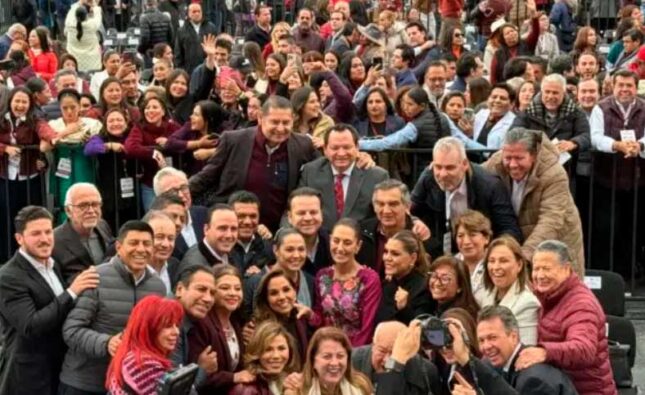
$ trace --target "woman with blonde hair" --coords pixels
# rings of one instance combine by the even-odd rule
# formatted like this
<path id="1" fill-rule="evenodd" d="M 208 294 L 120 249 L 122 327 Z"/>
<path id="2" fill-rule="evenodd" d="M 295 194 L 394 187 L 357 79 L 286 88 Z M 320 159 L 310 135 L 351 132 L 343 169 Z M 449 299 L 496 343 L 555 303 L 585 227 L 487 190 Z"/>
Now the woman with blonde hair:
<path id="1" fill-rule="evenodd" d="M 265 60 L 273 53 L 277 52 L 278 44 L 280 37 L 289 34 L 291 27 L 287 22 L 282 21 L 275 24 L 271 33 L 271 40 L 262 50 L 262 56 Z"/>
<path id="2" fill-rule="evenodd" d="M 298 372 L 300 368 L 299 358 L 293 338 L 282 325 L 274 321 L 265 321 L 257 327 L 247 346 L 243 359 L 245 369 L 255 376 L 255 380 L 247 383 L 238 383 L 227 393 L 230 395 L 281 395 L 285 393 L 284 380 L 291 373 Z"/>
<path id="3" fill-rule="evenodd" d="M 509 308 L 517 319 L 519 325 L 520 339 L 524 345 L 533 345 L 537 343 L 538 313 L 540 303 L 529 287 L 529 274 L 528 263 L 523 256 L 521 247 L 515 239 L 509 236 L 503 236 L 491 242 L 485 261 L 486 269 L 484 273 L 483 282 L 486 292 L 478 301 L 482 307 L 490 305 L 501 305 Z"/>
<path id="4" fill-rule="evenodd" d="M 299 395 L 372 395 L 372 386 L 368 378 L 353 368 L 350 357 L 352 350 L 348 337 L 341 329 L 333 327 L 324 327 L 315 332 L 310 342 L 303 371 L 304 383 Z M 330 365 L 334 365 L 334 369 L 330 369 Z"/>

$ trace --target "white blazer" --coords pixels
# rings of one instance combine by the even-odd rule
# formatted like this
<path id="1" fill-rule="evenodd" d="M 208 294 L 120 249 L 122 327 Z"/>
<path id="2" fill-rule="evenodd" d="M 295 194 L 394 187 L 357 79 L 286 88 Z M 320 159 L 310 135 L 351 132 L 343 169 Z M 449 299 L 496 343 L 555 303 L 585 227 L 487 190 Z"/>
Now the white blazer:
<path id="1" fill-rule="evenodd" d="M 507 307 L 514 313 L 519 325 L 520 341 L 529 346 L 537 344 L 538 330 L 538 317 L 540 304 L 536 296 L 527 287 L 522 291 L 519 290 L 519 283 L 517 280 L 511 287 L 499 303 L 499 305 Z M 495 304 L 496 287 L 492 290 L 487 292 L 477 300 L 481 307 L 483 307 Z"/>
<path id="2" fill-rule="evenodd" d="M 506 133 L 510 128 L 516 116 L 513 111 L 508 111 L 493 127 L 488 134 L 487 139 L 486 148 L 495 149 L 500 149 L 503 143 Z M 475 115 L 473 129 L 473 140 L 476 142 L 488 119 L 490 114 L 490 109 L 482 109 Z"/>

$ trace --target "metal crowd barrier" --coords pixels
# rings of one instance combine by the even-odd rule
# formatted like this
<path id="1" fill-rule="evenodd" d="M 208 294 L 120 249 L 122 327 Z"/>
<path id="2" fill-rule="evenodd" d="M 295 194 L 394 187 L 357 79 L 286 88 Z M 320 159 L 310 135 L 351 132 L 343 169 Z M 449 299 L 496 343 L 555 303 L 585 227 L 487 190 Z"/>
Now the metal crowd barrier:
<path id="1" fill-rule="evenodd" d="M 632 194 L 632 207 L 633 213 L 631 226 L 633 230 L 631 237 L 630 266 L 631 278 L 627 281 L 633 298 L 645 300 L 645 296 L 636 297 L 632 294 L 637 291 L 636 274 L 638 270 L 639 243 L 643 244 L 643 240 L 637 240 L 638 226 L 642 228 L 645 224 L 638 223 L 638 213 L 644 209 L 638 187 L 641 177 L 639 164 L 645 160 L 641 158 L 636 158 L 631 160 L 635 167 Z M 588 220 L 584 237 L 586 256 L 586 267 L 591 268 L 598 268 L 603 266 L 595 261 L 592 251 L 592 238 L 597 229 L 594 229 L 595 199 L 594 195 L 596 191 L 596 175 L 592 171 L 589 177 L 588 200 L 588 207 L 577 206 L 582 216 Z M 410 168 L 409 173 L 404 175 L 403 180 L 412 190 L 423 170 L 432 159 L 432 149 L 419 149 L 403 148 L 385 152 L 388 156 L 404 154 L 408 159 Z M 613 169 L 614 179 L 611 188 L 609 239 L 606 241 L 609 252 L 608 270 L 614 271 L 616 267 L 615 257 L 616 249 L 616 230 L 621 226 L 629 226 L 620 222 L 616 217 L 617 203 L 616 177 L 617 171 L 617 155 L 613 155 Z M 43 198 L 43 202 L 32 202 L 32 193 L 27 183 L 27 204 L 37 203 L 45 205 L 53 212 L 57 213 L 63 210 L 62 202 L 58 201 L 52 202 L 51 198 L 46 198 L 48 189 L 47 171 L 41 172 L 40 187 Z M 115 203 L 114 212 L 114 218 L 108 219 L 118 227 L 129 218 L 119 218 L 119 206 L 120 202 L 118 177 L 114 177 L 114 184 L 110 190 L 101 190 L 102 194 L 112 193 L 112 199 Z M 13 219 L 8 216 L 0 226 L 5 229 L 5 240 L 0 241 L 10 252 L 12 248 L 13 230 L 12 223 Z M 140 178 L 141 174 L 134 175 L 136 207 L 136 214 L 139 219 L 144 214 L 141 205 L 141 195 Z M 491 149 L 466 151 L 472 162 L 479 163 L 496 151 Z M 0 181 L 5 183 L 2 210 L 6 213 L 10 212 L 9 180 L 5 179 Z M 33 155 L 35 150 L 39 156 L 38 146 L 22 146 L 23 155 Z M 174 163 L 177 168 L 184 169 L 184 162 L 181 156 L 175 156 Z M 108 153 L 112 158 L 113 166 L 112 171 L 116 173 L 118 166 L 116 153 Z M 592 152 L 591 159 L 591 167 L 593 170 L 596 160 L 597 152 Z M 576 179 L 575 169 L 569 169 L 570 179 Z M 577 188 L 573 187 L 574 198 L 578 204 L 575 194 Z M 135 161 L 135 167 L 139 170 L 139 163 Z M 645 236 L 645 228 L 639 233 Z M 5 260 L 9 257 L 0 257 Z M 100 173 L 95 175 L 100 178 Z"/>

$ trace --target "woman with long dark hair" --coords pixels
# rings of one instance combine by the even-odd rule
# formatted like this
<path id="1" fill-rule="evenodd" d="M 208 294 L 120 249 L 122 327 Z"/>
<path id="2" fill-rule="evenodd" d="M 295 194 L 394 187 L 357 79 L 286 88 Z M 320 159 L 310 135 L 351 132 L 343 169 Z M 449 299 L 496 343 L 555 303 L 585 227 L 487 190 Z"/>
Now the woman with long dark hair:
<path id="1" fill-rule="evenodd" d="M 367 76 L 366 72 L 367 68 L 365 64 L 361 58 L 350 51 L 343 56 L 338 68 L 338 74 L 341 80 L 348 89 L 352 97 L 357 90 L 358 90 L 365 80 Z"/>
<path id="2" fill-rule="evenodd" d="M 315 89 L 321 104 L 324 113 L 331 117 L 337 123 L 352 123 L 355 114 L 351 91 L 335 73 L 329 70 L 323 62 L 313 62 L 311 66 L 313 72 L 310 79 L 310 86 Z"/>
<path id="3" fill-rule="evenodd" d="M 88 6 L 86 2 L 79 1 L 71 6 L 65 20 L 65 32 L 67 44 L 66 48 L 68 53 L 74 56 L 78 62 L 78 68 L 80 71 L 87 72 L 101 69 L 101 49 L 99 41 L 99 34 L 102 24 L 102 11 L 99 5 Z"/>
<path id="4" fill-rule="evenodd" d="M 294 351 L 298 356 L 300 360 L 304 359 L 308 343 L 308 328 L 307 321 L 304 315 L 308 313 L 310 308 L 297 302 L 297 296 L 296 285 L 281 268 L 275 268 L 264 275 L 257 288 L 254 300 L 253 324 L 257 332 L 257 327 L 264 322 L 269 321 L 277 322 L 286 328 L 289 333 L 295 340 L 296 347 Z"/>
<path id="5" fill-rule="evenodd" d="M 136 172 L 135 161 L 127 160 L 124 148 L 125 143 L 130 127 L 129 116 L 127 112 L 120 108 L 113 108 L 107 110 L 104 116 L 104 126 L 99 134 L 91 137 L 84 146 L 84 154 L 89 157 L 95 157 L 96 161 L 96 186 L 101 191 L 110 191 L 102 194 L 103 208 L 102 206 L 103 217 L 108 223 L 112 229 L 119 229 L 121 224 L 129 220 L 137 218 L 137 206 L 135 198 L 134 183 Z"/>
<path id="6" fill-rule="evenodd" d="M 14 234 L 14 219 L 20 209 L 28 205 L 43 205 L 45 196 L 43 175 L 44 163 L 41 159 L 40 143 L 44 141 L 49 142 L 56 137 L 56 132 L 43 120 L 36 118 L 31 92 L 23 87 L 17 87 L 10 92 L 8 98 L 8 110 L 0 119 L 0 203 L 0 227 L 5 230 L 7 236 Z M 6 262 L 17 246 L 13 237 L 7 237 L 0 245 L 0 259 Z"/>
<path id="7" fill-rule="evenodd" d="M 171 72 L 165 83 L 167 103 L 170 117 L 181 126 L 188 121 L 195 103 L 202 100 L 206 100 L 214 84 L 215 76 L 215 36 L 209 35 L 203 38 L 202 47 L 206 56 L 198 81 L 193 81 L 197 87 L 194 93 L 189 92 L 190 81 L 190 77 L 185 71 L 178 69 Z"/>
<path id="8" fill-rule="evenodd" d="M 206 160 L 214 154 L 219 138 L 218 129 L 218 125 L 225 117 L 220 106 L 213 102 L 208 100 L 204 100 L 197 103 L 194 107 L 189 121 L 184 126 L 173 133 L 168 139 L 166 147 L 168 152 L 182 154 L 188 151 L 192 151 L 192 156 L 185 159 L 190 163 L 185 163 L 184 167 L 189 175 L 195 174 L 202 168 Z"/>
<path id="9" fill-rule="evenodd" d="M 14 87 L 22 86 L 30 79 L 37 76 L 30 63 L 26 53 L 21 50 L 14 50 L 9 52 L 8 59 L 14 62 L 14 66 L 10 72 L 7 81 L 8 86 L 13 88 Z"/>
<path id="10" fill-rule="evenodd" d="M 296 90 L 291 97 L 291 101 L 295 115 L 293 130 L 297 132 L 311 136 L 315 147 L 321 149 L 324 145 L 324 135 L 329 128 L 334 125 L 334 120 L 328 115 L 322 112 L 320 101 L 315 90 L 309 86 L 305 86 Z"/>
<path id="11" fill-rule="evenodd" d="M 138 159 L 143 171 L 140 188 L 143 207 L 146 212 L 154 197 L 152 180 L 158 170 L 168 165 L 166 158 L 164 154 L 168 139 L 172 133 L 179 129 L 179 125 L 169 118 L 169 114 L 165 102 L 157 97 L 151 97 L 143 101 L 143 116 L 140 122 L 135 124 L 131 130 L 125 142 L 125 152 L 129 158 Z"/>
<path id="12" fill-rule="evenodd" d="M 449 309 L 457 307 L 461 308 L 467 311 L 472 319 L 476 319 L 479 307 L 473 295 L 469 276 L 463 262 L 451 256 L 442 256 L 432 262 L 429 269 L 430 273 L 428 280 L 428 286 L 433 298 L 437 303 L 437 308 L 435 315 L 439 316 Z"/>
<path id="13" fill-rule="evenodd" d="M 120 80 L 115 77 L 108 77 L 103 80 L 99 90 L 98 104 L 94 106 L 87 112 L 86 117 L 98 120 L 103 120 L 105 114 L 112 109 L 120 109 L 126 111 L 128 115 L 129 122 L 139 122 L 141 118 L 141 114 L 139 108 L 128 104 L 122 89 Z"/>
<path id="14" fill-rule="evenodd" d="M 403 128 L 380 139 L 376 140 L 359 140 L 359 146 L 361 150 L 381 151 L 401 147 L 410 144 L 416 147 L 423 148 L 429 148 L 433 147 L 436 141 L 442 137 L 450 135 L 450 130 L 448 122 L 439 112 L 435 106 L 431 103 L 425 90 L 420 87 L 415 87 L 404 91 L 400 96 L 400 100 L 402 116 L 407 122 Z"/>
<path id="15" fill-rule="evenodd" d="M 392 102 L 385 91 L 379 87 L 375 87 L 370 89 L 359 111 L 359 119 L 354 124 L 360 136 L 365 137 L 386 136 L 400 129 L 405 125 L 405 121 L 396 114 Z"/>
<path id="16" fill-rule="evenodd" d="M 110 363 L 107 373 L 105 385 L 112 395 L 152 395 L 157 394 L 157 388 L 164 375 L 172 369 L 172 363 L 169 357 L 175 349 L 179 336 L 179 331 L 184 313 L 182 306 L 178 301 L 153 295 L 144 298 L 137 304 L 132 311 L 122 337 L 122 341 Z"/>
<path id="17" fill-rule="evenodd" d="M 539 21 L 534 1 L 528 1 L 527 6 L 528 12 L 531 18 L 531 25 L 529 34 L 526 39 L 521 39 L 518 27 L 510 23 L 507 23 L 501 26 L 500 47 L 496 52 L 492 60 L 489 72 L 490 76 L 490 81 L 493 85 L 497 82 L 503 81 L 503 73 L 504 67 L 509 61 L 517 56 L 533 56 L 539 35 Z"/>
<path id="18" fill-rule="evenodd" d="M 31 31 L 29 35 L 29 44 L 30 48 L 28 55 L 33 69 L 39 77 L 48 82 L 51 80 L 58 69 L 58 61 L 56 53 L 50 48 L 49 35 L 49 31 L 43 26 L 39 26 Z"/>
<path id="19" fill-rule="evenodd" d="M 451 21 L 443 22 L 447 26 L 442 26 L 441 33 L 438 41 L 438 45 L 431 49 L 428 55 L 430 57 L 434 60 L 440 60 L 447 54 L 452 54 L 457 60 L 466 51 L 464 47 L 465 39 L 465 34 L 463 29 L 460 24 Z"/>

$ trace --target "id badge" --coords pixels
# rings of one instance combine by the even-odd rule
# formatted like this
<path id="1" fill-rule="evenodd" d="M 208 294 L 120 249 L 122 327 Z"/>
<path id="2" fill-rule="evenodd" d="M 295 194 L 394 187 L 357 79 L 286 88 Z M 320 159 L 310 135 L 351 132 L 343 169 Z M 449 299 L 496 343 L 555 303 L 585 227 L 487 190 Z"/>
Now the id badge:
<path id="1" fill-rule="evenodd" d="M 621 141 L 625 141 L 634 142 L 636 141 L 635 131 L 632 129 L 625 129 L 620 131 L 621 139 Z"/>
<path id="2" fill-rule="evenodd" d="M 444 255 L 452 255 L 452 241 L 451 232 L 445 232 L 443 236 L 443 249 Z"/>
<path id="3" fill-rule="evenodd" d="M 134 183 L 133 178 L 129 177 L 125 177 L 127 178 L 120 178 L 121 196 L 123 198 L 129 198 L 134 197 Z"/>
<path id="4" fill-rule="evenodd" d="M 71 160 L 68 158 L 61 158 L 58 163 L 57 169 L 55 175 L 58 177 L 65 179 L 69 179 L 71 175 L 72 171 Z"/>

